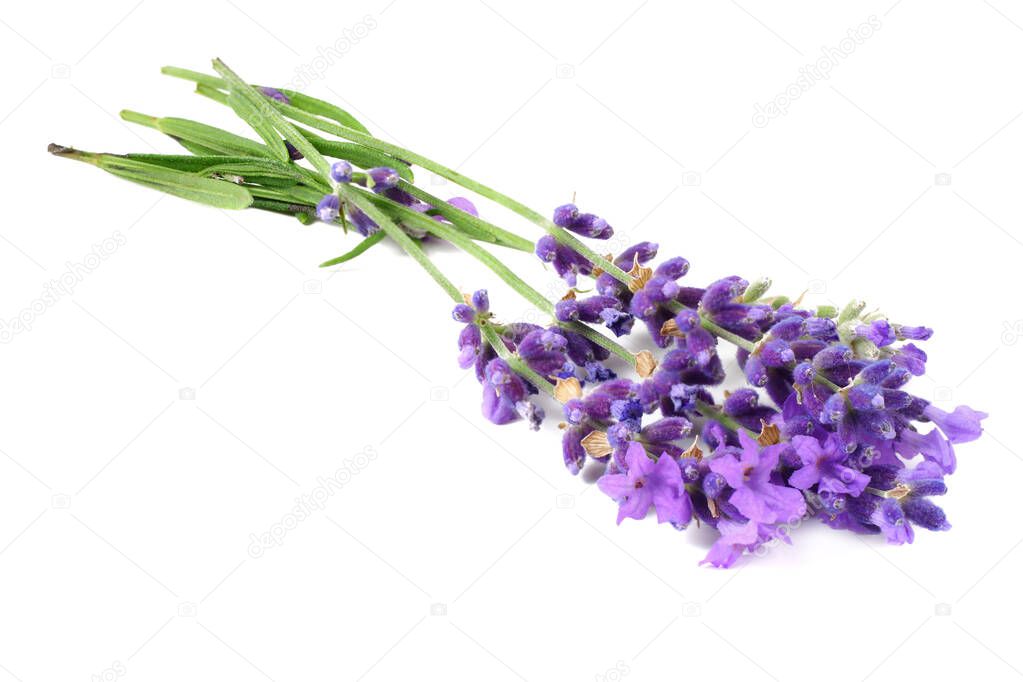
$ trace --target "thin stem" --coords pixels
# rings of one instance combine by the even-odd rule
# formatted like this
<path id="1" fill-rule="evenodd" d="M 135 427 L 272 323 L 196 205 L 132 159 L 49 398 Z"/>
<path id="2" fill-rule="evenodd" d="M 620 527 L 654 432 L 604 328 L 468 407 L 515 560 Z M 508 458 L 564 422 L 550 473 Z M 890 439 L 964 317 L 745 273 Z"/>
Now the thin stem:
<path id="1" fill-rule="evenodd" d="M 390 207 L 405 220 L 449 242 L 481 262 L 524 298 L 542 312 L 554 316 L 554 304 L 517 275 L 492 254 L 448 225 L 441 223 L 379 195 L 363 193 L 370 200 Z M 558 326 L 581 335 L 635 367 L 637 360 L 634 354 L 613 340 L 582 323 L 557 321 Z"/>
<path id="2" fill-rule="evenodd" d="M 721 327 L 703 315 L 700 315 L 701 326 L 706 330 L 732 344 L 751 353 L 755 348 L 755 344 L 748 340 Z"/>
<path id="3" fill-rule="evenodd" d="M 554 395 L 554 386 L 545 378 L 541 376 L 531 368 L 517 355 L 509 351 L 497 330 L 490 324 L 482 323 L 478 325 L 483 336 L 494 349 L 498 356 L 505 360 L 515 373 L 520 375 L 539 389 L 552 396 Z"/>
<path id="4" fill-rule="evenodd" d="M 384 231 L 394 241 L 413 258 L 456 303 L 462 303 L 462 296 L 458 289 L 436 266 L 426 255 L 419 245 L 374 204 L 359 193 L 351 189 L 348 185 L 340 184 L 337 189 L 343 201 L 350 202 L 358 207 Z"/>
<path id="5" fill-rule="evenodd" d="M 459 303 L 463 300 L 460 291 L 440 271 L 426 255 L 417 242 L 410 237 L 372 202 L 368 200 L 367 196 L 352 189 L 349 185 L 342 184 L 337 188 L 342 199 L 356 205 L 430 274 L 433 279 L 448 293 L 452 300 Z M 491 325 L 480 324 L 479 328 L 484 336 L 500 357 L 505 360 L 514 371 L 539 389 L 553 396 L 555 387 L 547 380 L 533 370 L 520 358 L 509 351 L 498 333 Z"/>
<path id="6" fill-rule="evenodd" d="M 531 254 L 534 250 L 534 244 L 530 241 L 459 209 L 434 195 L 402 179 L 399 184 L 399 188 L 416 198 L 430 204 L 442 216 L 457 225 L 465 225 L 485 233 L 496 243 Z"/>
<path id="7" fill-rule="evenodd" d="M 736 432 L 742 431 L 754 437 L 759 435 L 748 429 L 729 416 L 724 414 L 720 409 L 703 401 L 696 401 L 696 411 L 702 416 L 717 422 L 729 429 Z"/>
<path id="8" fill-rule="evenodd" d="M 287 117 L 317 129 L 386 153 L 427 169 L 459 185 L 493 201 L 509 209 L 537 225 L 553 236 L 558 242 L 571 248 L 588 260 L 591 265 L 599 268 L 624 284 L 628 284 L 633 280 L 629 274 L 595 252 L 574 236 L 537 212 L 508 196 L 415 152 L 381 140 L 361 131 L 326 120 L 312 113 L 276 100 L 267 100 Z M 701 326 L 716 336 L 751 353 L 756 344 L 721 327 L 701 315 Z M 224 81 L 204 74 L 174 67 L 165 67 L 162 72 L 213 88 L 226 86 Z M 836 392 L 842 388 L 824 377 L 818 376 L 814 381 Z M 618 350 L 608 348 L 620 357 L 634 361 L 633 355 L 616 343 Z"/>
<path id="9" fill-rule="evenodd" d="M 292 105 L 274 100 L 267 101 L 289 118 L 317 129 L 389 154 L 427 169 L 457 184 L 509 209 L 537 225 L 561 243 L 573 249 L 619 281 L 628 285 L 632 278 L 627 272 L 607 261 L 574 236 L 542 215 L 510 197 L 445 166 L 415 152 L 379 139 L 358 130 L 329 121 Z M 214 82 L 207 76 L 175 67 L 164 67 L 164 73 L 215 87 Z"/>

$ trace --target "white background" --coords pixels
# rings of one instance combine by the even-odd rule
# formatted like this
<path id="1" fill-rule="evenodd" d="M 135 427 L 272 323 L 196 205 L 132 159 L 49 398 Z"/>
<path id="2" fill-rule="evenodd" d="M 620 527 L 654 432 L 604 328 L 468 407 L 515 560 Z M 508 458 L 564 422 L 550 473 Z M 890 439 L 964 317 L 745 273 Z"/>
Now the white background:
<path id="1" fill-rule="evenodd" d="M 6 3 L 0 13 L 2 208 L 0 224 L 0 318 L 14 319 L 42 295 L 43 286 L 118 232 L 125 242 L 0 349 L 0 679 L 471 680 L 762 679 L 794 680 L 1013 679 L 1020 676 L 1021 542 L 1019 417 L 1021 204 L 1023 9 L 1006 0 L 926 3 L 920 0 L 849 3 L 669 2 L 289 2 L 283 16 L 268 2 Z M 608 218 L 624 238 L 658 240 L 664 255 L 686 255 L 696 284 L 730 274 L 773 276 L 778 294 L 811 290 L 810 303 L 864 298 L 903 323 L 935 326 L 929 375 L 911 386 L 946 409 L 961 403 L 992 412 L 982 441 L 959 447 L 960 465 L 944 504 L 954 528 L 901 548 L 816 526 L 798 531 L 795 544 L 725 572 L 698 566 L 711 537 L 630 520 L 616 529 L 614 503 L 563 469 L 557 431 L 489 426 L 478 414 L 478 385 L 458 368 L 450 303 L 408 259 L 384 247 L 333 273 L 315 267 L 354 245 L 337 230 L 258 212 L 227 213 L 169 198 L 44 154 L 49 141 L 95 150 L 175 152 L 173 141 L 120 123 L 119 108 L 196 118 L 242 131 L 229 112 L 157 72 L 166 63 L 205 70 L 218 55 L 251 81 L 286 85 L 300 69 L 314 74 L 307 91 L 350 107 L 374 132 L 450 164 L 544 211 L 570 199 Z M 279 528 L 299 498 L 369 447 L 376 457 L 258 559 L 249 554 L 250 536 Z M 764 127 L 753 126 L 752 115 L 873 15 L 880 27 Z M 526 316 L 525 306 L 459 255 L 440 248 L 437 259 L 466 291 L 487 285 L 502 320 Z M 507 259 L 554 293 L 556 281 L 527 255 Z M 484 215 L 535 238 L 533 227 L 485 204 Z M 446 196 L 457 192 L 421 174 L 428 188 Z"/>

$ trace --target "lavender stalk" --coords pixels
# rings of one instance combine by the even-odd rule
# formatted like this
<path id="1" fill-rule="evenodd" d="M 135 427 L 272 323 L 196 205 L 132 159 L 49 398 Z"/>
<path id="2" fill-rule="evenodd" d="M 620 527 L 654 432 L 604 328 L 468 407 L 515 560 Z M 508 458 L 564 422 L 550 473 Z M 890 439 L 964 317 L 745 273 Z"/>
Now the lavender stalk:
<path id="1" fill-rule="evenodd" d="M 89 163 L 130 182 L 223 208 L 256 208 L 340 226 L 364 237 L 354 248 L 322 265 L 336 266 L 358 257 L 385 238 L 396 242 L 453 301 L 461 368 L 472 368 L 482 387 L 482 414 L 495 425 L 523 421 L 536 430 L 544 420 L 543 394 L 560 401 L 563 462 L 572 475 L 588 466 L 602 469 L 597 487 L 618 504 L 618 522 L 650 516 L 679 530 L 699 521 L 715 528 L 720 535 L 703 562 L 720 568 L 734 565 L 742 556 L 791 541 L 790 530 L 810 516 L 835 529 L 882 536 L 891 544 L 912 543 L 917 530 L 945 531 L 951 527 L 934 498 L 947 492 L 945 480 L 958 468 L 954 446 L 980 438 L 985 414 L 962 405 L 948 412 L 907 391 L 909 380 L 926 372 L 927 355 L 916 345 L 932 336 L 929 327 L 900 324 L 854 300 L 841 311 L 824 305 L 811 311 L 783 296 L 767 296 L 770 280 L 752 282 L 731 274 L 703 286 L 688 284 L 689 261 L 679 256 L 658 260 L 658 245 L 642 241 L 615 255 L 601 256 L 583 240 L 607 240 L 614 232 L 607 220 L 569 204 L 555 208 L 550 219 L 514 199 L 423 156 L 377 138 L 342 108 L 297 92 L 248 84 L 217 59 L 217 77 L 167 66 L 164 73 L 197 83 L 196 92 L 232 109 L 261 138 L 257 141 L 193 121 L 122 112 L 124 119 L 159 130 L 179 142 L 191 155 L 93 154 L 51 144 L 53 154 Z M 551 320 L 545 325 L 495 319 L 486 289 L 463 295 L 429 258 L 429 240 L 445 240 L 482 264 Z M 482 218 L 470 198 L 443 200 L 415 185 L 413 165 L 431 171 L 526 218 L 545 233 L 535 244 Z M 561 300 L 551 301 L 478 242 L 533 252 L 564 279 L 567 291 Z M 726 378 L 718 341 L 733 345 L 747 386 L 733 391 L 717 391 Z M 638 323 L 647 330 L 651 348 L 634 354 L 614 339 L 631 334 Z M 577 287 L 579 276 L 592 278 L 595 291 L 586 295 Z M 612 355 L 636 376 L 617 377 Z M 331 140 L 302 126 L 338 137 Z"/>

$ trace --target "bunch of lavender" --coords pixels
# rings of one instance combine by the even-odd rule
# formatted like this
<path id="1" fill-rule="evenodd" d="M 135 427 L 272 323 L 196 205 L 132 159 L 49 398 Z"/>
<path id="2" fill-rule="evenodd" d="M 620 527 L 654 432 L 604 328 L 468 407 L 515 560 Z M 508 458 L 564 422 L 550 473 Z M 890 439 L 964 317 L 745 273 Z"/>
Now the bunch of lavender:
<path id="1" fill-rule="evenodd" d="M 363 238 L 352 250 L 321 265 L 328 268 L 351 260 L 386 238 L 398 244 L 453 299 L 461 368 L 472 368 L 482 388 L 482 414 L 495 425 L 523 421 L 536 430 L 546 417 L 539 396 L 548 395 L 561 404 L 562 459 L 572 475 L 588 466 L 602 468 L 597 487 L 618 504 L 618 521 L 654 516 L 678 529 L 704 522 L 720 534 L 704 561 L 719 568 L 733 565 L 744 553 L 759 553 L 777 541 L 790 542 L 790 530 L 812 516 L 837 529 L 881 535 L 896 545 L 913 541 L 915 529 L 946 530 L 951 526 L 933 498 L 946 493 L 945 477 L 956 469 L 953 445 L 978 439 L 985 414 L 961 405 L 949 414 L 905 389 L 910 378 L 924 374 L 927 355 L 915 344 L 931 337 L 930 328 L 895 323 L 856 300 L 840 310 L 825 306 L 810 310 L 782 296 L 768 296 L 770 281 L 728 276 L 701 287 L 687 284 L 688 260 L 677 256 L 657 261 L 658 245 L 643 241 L 615 255 L 600 256 L 580 239 L 607 240 L 614 230 L 605 219 L 569 204 L 556 208 L 551 219 L 498 192 L 421 155 L 376 138 L 345 109 L 298 92 L 248 84 L 218 59 L 213 62 L 216 76 L 168 66 L 163 73 L 196 83 L 196 92 L 230 108 L 259 136 L 261 142 L 193 121 L 122 111 L 123 119 L 162 131 L 183 147 L 188 154 L 96 154 L 50 144 L 53 154 L 93 164 L 119 177 L 184 198 L 228 209 L 255 208 L 353 229 Z M 497 320 L 485 289 L 463 295 L 435 265 L 424 248 L 429 240 L 444 240 L 479 261 L 551 320 L 547 325 Z M 535 243 L 481 218 L 473 201 L 462 196 L 441 200 L 415 184 L 414 166 L 422 167 L 518 214 L 544 231 Z M 531 252 L 566 281 L 566 293 L 558 302 L 547 299 L 480 243 Z M 723 343 L 734 348 L 748 388 L 713 393 L 727 379 L 720 353 Z M 653 349 L 632 353 L 617 340 L 645 328 Z M 629 375 L 619 377 L 608 362 L 613 361 Z"/>

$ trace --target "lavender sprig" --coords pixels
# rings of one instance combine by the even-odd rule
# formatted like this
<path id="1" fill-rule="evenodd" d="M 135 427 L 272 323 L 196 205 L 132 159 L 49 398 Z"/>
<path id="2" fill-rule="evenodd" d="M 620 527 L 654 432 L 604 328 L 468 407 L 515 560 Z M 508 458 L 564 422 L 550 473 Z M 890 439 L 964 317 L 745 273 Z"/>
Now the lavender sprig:
<path id="1" fill-rule="evenodd" d="M 946 493 L 945 478 L 958 467 L 953 446 L 980 438 L 985 414 L 961 405 L 949 413 L 904 389 L 912 377 L 924 374 L 927 356 L 916 344 L 932 336 L 929 327 L 897 324 L 856 300 L 840 311 L 826 306 L 811 310 L 782 296 L 767 296 L 771 281 L 728 276 L 701 287 L 687 284 L 688 261 L 678 256 L 655 262 L 658 245 L 643 241 L 614 256 L 601 256 L 578 238 L 608 239 L 614 232 L 607 220 L 569 204 L 557 207 L 549 219 L 519 202 L 426 157 L 375 137 L 345 109 L 294 91 L 248 84 L 217 59 L 217 77 L 168 66 L 164 73 L 195 82 L 198 93 L 230 108 L 258 134 L 260 142 L 194 121 L 122 112 L 123 119 L 167 133 L 193 155 L 95 154 L 51 144 L 51 153 L 91 164 L 132 182 L 221 208 L 257 208 L 352 228 L 365 238 L 354 249 L 323 264 L 332 267 L 357 257 L 379 242 L 389 238 L 417 262 L 455 303 L 460 366 L 473 369 L 481 385 L 483 415 L 495 424 L 524 421 L 536 430 L 543 420 L 542 393 L 563 404 L 562 460 L 572 475 L 589 466 L 604 468 L 597 487 L 619 504 L 618 521 L 645 518 L 652 509 L 659 521 L 681 529 L 695 521 L 714 527 L 720 535 L 704 561 L 719 568 L 733 565 L 741 556 L 790 540 L 791 529 L 813 516 L 833 528 L 882 535 L 893 544 L 913 542 L 915 529 L 948 530 L 951 526 L 933 498 Z M 478 261 L 551 320 L 545 325 L 496 319 L 485 289 L 464 296 L 430 258 L 423 244 L 432 239 L 444 240 Z M 480 217 L 473 202 L 463 196 L 444 201 L 415 185 L 412 165 L 425 168 L 520 215 L 545 231 L 535 244 Z M 551 301 L 479 242 L 534 252 L 566 280 L 569 289 L 562 301 Z M 716 398 L 712 390 L 726 379 L 718 341 L 731 343 L 748 386 Z M 654 347 L 634 354 L 616 339 L 645 326 Z M 621 377 L 605 362 L 614 355 L 637 377 Z M 592 277 L 596 292 L 581 298 L 577 278 Z M 303 126 L 339 137 L 330 140 Z"/>

